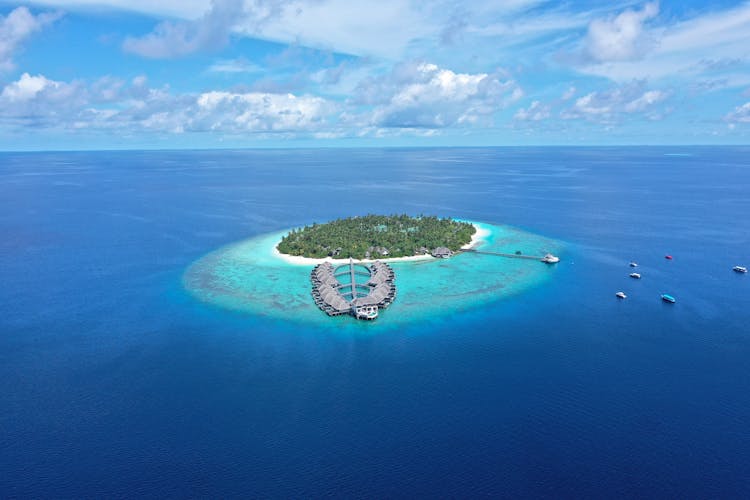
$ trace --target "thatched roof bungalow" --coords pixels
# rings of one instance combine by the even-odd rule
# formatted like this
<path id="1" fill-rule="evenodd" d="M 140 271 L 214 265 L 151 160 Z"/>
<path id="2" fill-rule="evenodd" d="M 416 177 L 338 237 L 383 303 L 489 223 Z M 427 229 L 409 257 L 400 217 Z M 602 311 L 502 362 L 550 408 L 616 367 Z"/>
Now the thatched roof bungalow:
<path id="1" fill-rule="evenodd" d="M 449 248 L 440 246 L 432 250 L 431 255 L 436 258 L 447 258 L 452 257 L 453 253 Z"/>
<path id="2" fill-rule="evenodd" d="M 393 270 L 385 263 L 378 261 L 369 266 L 357 265 L 350 259 L 350 264 L 334 268 L 328 261 L 317 266 L 311 271 L 312 295 L 316 305 L 330 316 L 345 314 L 351 314 L 358 318 L 365 319 L 376 319 L 378 310 L 389 306 L 395 298 L 396 293 Z M 337 278 L 346 276 L 350 277 L 351 282 L 341 281 Z M 357 277 L 366 278 L 360 282 Z"/>

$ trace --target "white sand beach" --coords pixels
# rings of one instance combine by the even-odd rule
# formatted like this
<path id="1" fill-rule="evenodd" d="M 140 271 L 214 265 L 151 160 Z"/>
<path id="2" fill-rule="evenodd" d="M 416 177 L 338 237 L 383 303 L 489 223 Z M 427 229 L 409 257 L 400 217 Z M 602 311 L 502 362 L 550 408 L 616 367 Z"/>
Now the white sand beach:
<path id="1" fill-rule="evenodd" d="M 461 247 L 463 249 L 469 249 L 473 248 L 477 246 L 482 242 L 489 236 L 491 235 L 491 230 L 485 227 L 479 225 L 475 223 L 472 223 L 476 230 L 471 240 L 468 244 Z"/>
<path id="2" fill-rule="evenodd" d="M 274 245 L 272 251 L 274 256 L 290 264 L 296 265 L 313 266 L 325 262 L 330 262 L 334 264 L 342 264 L 347 263 L 350 259 L 335 259 L 331 257 L 321 258 L 310 258 L 283 254 L 278 251 L 277 245 Z M 415 255 L 410 256 L 391 258 L 370 259 L 356 260 L 354 262 L 366 263 L 370 263 L 378 260 L 388 262 L 411 261 L 431 260 L 435 258 L 430 255 Z M 472 223 L 476 230 L 472 238 L 471 242 L 461 248 L 466 249 L 473 248 L 482 242 L 487 237 L 491 234 L 490 230 L 475 223 Z"/>

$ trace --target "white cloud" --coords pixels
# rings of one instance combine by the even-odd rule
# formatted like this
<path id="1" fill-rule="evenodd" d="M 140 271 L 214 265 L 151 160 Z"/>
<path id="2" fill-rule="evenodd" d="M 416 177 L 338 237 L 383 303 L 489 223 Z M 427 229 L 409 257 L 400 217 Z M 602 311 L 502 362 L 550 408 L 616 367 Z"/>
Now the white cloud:
<path id="1" fill-rule="evenodd" d="M 661 90 L 646 90 L 644 82 L 632 82 L 626 85 L 609 90 L 589 93 L 577 99 L 571 107 L 561 113 L 561 119 L 581 119 L 602 123 L 613 123 L 625 115 L 644 114 L 650 119 L 659 119 L 662 115 L 656 111 L 655 107 L 669 97 L 669 93 Z"/>
<path id="2" fill-rule="evenodd" d="M 456 125 L 472 124 L 489 117 L 495 112 L 521 97 L 524 93 L 513 79 L 504 79 L 498 74 L 476 73 L 458 73 L 426 63 L 400 65 L 391 74 L 379 79 L 365 81 L 357 90 L 362 103 L 377 104 L 369 120 L 375 126 L 401 128 L 441 128 Z"/>
<path id="3" fill-rule="evenodd" d="M 565 101 L 569 100 L 574 97 L 577 91 L 577 89 L 573 86 L 571 86 L 565 91 L 561 97 L 562 100 Z"/>
<path id="4" fill-rule="evenodd" d="M 261 26 L 246 25 L 243 31 L 250 35 L 286 42 L 292 42 L 323 49 L 365 56 L 377 56 L 393 60 L 402 57 L 411 42 L 420 38 L 436 36 L 443 27 L 431 17 L 431 7 L 406 0 L 382 0 L 375 2 L 368 0 L 290 0 L 274 16 L 270 16 Z"/>
<path id="5" fill-rule="evenodd" d="M 124 51 L 155 59 L 181 57 L 195 52 L 207 50 L 216 50 L 225 46 L 228 42 L 232 30 L 246 15 L 244 8 L 243 0 L 212 0 L 211 7 L 203 16 L 194 21 L 165 21 L 158 24 L 153 32 L 139 38 L 128 37 L 123 44 Z"/>
<path id="6" fill-rule="evenodd" d="M 28 101 L 34 98 L 41 92 L 47 89 L 51 88 L 55 89 L 59 87 L 60 83 L 48 79 L 41 75 L 36 76 L 32 76 L 25 72 L 18 81 L 10 83 L 5 87 L 0 95 L 0 99 L 7 103 L 11 104 L 21 102 Z"/>
<path id="7" fill-rule="evenodd" d="M 184 19 L 195 19 L 210 8 L 211 0 L 161 0 L 157 1 L 151 0 L 29 0 L 28 3 L 71 9 L 90 8 L 95 9 L 108 8 L 143 13 L 148 15 L 165 16 Z"/>
<path id="8" fill-rule="evenodd" d="M 737 107 L 731 112 L 725 116 L 725 120 L 732 123 L 750 123 L 750 102 L 749 102 Z"/>
<path id="9" fill-rule="evenodd" d="M 320 126 L 335 107 L 324 99 L 319 97 L 305 96 L 298 97 L 292 94 L 275 94 L 254 92 L 248 93 L 235 93 L 212 91 L 200 95 L 196 100 L 195 117 L 191 119 L 189 125 L 192 129 L 201 130 L 247 131 L 292 131 L 311 130 Z"/>
<path id="10" fill-rule="evenodd" d="M 0 71 L 6 71 L 14 68 L 13 56 L 21 44 L 32 35 L 59 18 L 59 14 L 55 13 L 42 13 L 35 16 L 25 7 L 18 7 L 5 16 L 0 15 Z"/>
<path id="11" fill-rule="evenodd" d="M 90 83 L 80 81 L 64 82 L 25 73 L 0 89 L 0 127 L 5 129 L 114 130 L 136 134 L 150 130 L 165 133 L 197 132 L 239 134 L 299 134 L 319 137 L 381 133 L 388 129 L 434 131 L 453 126 L 463 127 L 491 123 L 494 113 L 519 99 L 524 94 L 515 81 L 496 74 L 478 73 L 458 73 L 428 63 L 399 66 L 397 70 L 376 80 L 369 80 L 358 88 L 362 98 L 341 103 L 313 95 L 274 92 L 213 90 L 201 93 L 173 93 L 167 87 L 149 88 L 145 77 L 137 77 L 129 82 L 109 76 Z"/>
<path id="12" fill-rule="evenodd" d="M 626 103 L 623 108 L 625 112 L 630 113 L 640 112 L 645 110 L 662 101 L 667 97 L 667 93 L 659 90 L 650 90 L 645 92 L 640 96 Z"/>
<path id="13" fill-rule="evenodd" d="M 7 84 L 0 93 L 0 122 L 17 126 L 37 129 L 56 125 L 63 119 L 74 114 L 87 100 L 85 88 L 78 82 L 72 82 L 68 83 L 51 80 L 41 75 L 33 76 L 25 73 L 20 76 L 18 80 Z"/>
<path id="14" fill-rule="evenodd" d="M 148 130 L 176 133 L 187 131 L 205 132 L 242 133 L 314 132 L 327 125 L 327 121 L 338 109 L 336 105 L 320 97 L 254 92 L 247 93 L 214 91 L 197 94 L 172 94 L 165 88 L 148 88 L 143 77 L 135 78 L 130 84 L 113 78 L 103 78 L 89 85 L 78 82 L 69 83 L 51 80 L 42 75 L 32 76 L 25 73 L 17 81 L 9 83 L 0 91 L 0 124 L 9 127 L 107 130 L 115 129 L 133 132 Z"/>
<path id="15" fill-rule="evenodd" d="M 547 0 L 521 0 L 476 2 L 468 3 L 455 0 L 437 0 L 433 2 L 416 2 L 411 0 L 248 0 L 237 0 L 244 8 L 245 15 L 232 20 L 226 30 L 222 26 L 219 32 L 233 33 L 285 43 L 293 43 L 324 50 L 394 60 L 411 57 L 413 47 L 422 58 L 425 46 L 431 51 L 452 30 L 466 30 L 483 37 L 489 35 L 508 39 L 529 34 L 535 36 L 554 31 L 577 28 L 585 24 L 585 16 L 570 12 L 549 16 L 530 12 Z M 132 11 L 172 19 L 162 23 L 151 33 L 142 37 L 132 37 L 126 44 L 127 50 L 151 57 L 176 57 L 199 50 L 212 49 L 201 44 L 207 13 L 215 9 L 215 4 L 208 0 L 30 0 L 35 3 L 75 9 L 107 7 Z M 493 21 L 499 21 L 500 28 L 493 28 Z M 176 45 L 170 49 L 170 42 Z"/>
<path id="16" fill-rule="evenodd" d="M 519 109 L 514 116 L 514 120 L 525 121 L 539 121 L 544 120 L 550 117 L 550 106 L 543 104 L 539 101 L 533 101 L 529 107 Z"/>
<path id="17" fill-rule="evenodd" d="M 211 72 L 222 73 L 258 73 L 263 71 L 263 68 L 251 62 L 244 58 L 237 58 L 239 59 L 221 60 L 214 63 L 207 70 Z"/>
<path id="18" fill-rule="evenodd" d="M 724 79 L 726 87 L 746 86 L 750 80 L 747 75 L 750 64 L 750 3 L 746 2 L 736 7 L 717 12 L 704 12 L 687 19 L 667 25 L 649 29 L 641 25 L 641 40 L 647 40 L 646 46 L 633 44 L 631 54 L 640 56 L 640 60 L 627 60 L 623 58 L 600 58 L 579 68 L 583 72 L 622 82 L 638 79 L 694 79 L 702 76 L 714 79 Z"/>
<path id="19" fill-rule="evenodd" d="M 623 61 L 636 59 L 640 57 L 654 44 L 648 32 L 644 30 L 644 23 L 657 15 L 659 11 L 658 2 L 646 3 L 642 10 L 633 10 L 629 9 L 610 19 L 597 19 L 590 23 L 586 40 L 586 51 L 589 56 L 598 62 L 611 61 Z"/>

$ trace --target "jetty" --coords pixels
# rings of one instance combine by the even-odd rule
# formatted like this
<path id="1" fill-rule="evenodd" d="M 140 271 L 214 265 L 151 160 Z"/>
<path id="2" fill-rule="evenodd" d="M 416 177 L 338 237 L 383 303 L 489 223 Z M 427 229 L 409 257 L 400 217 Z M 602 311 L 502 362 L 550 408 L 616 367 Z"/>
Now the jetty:
<path id="1" fill-rule="evenodd" d="M 549 253 L 543 256 L 535 256 L 516 253 L 515 254 L 498 252 L 482 251 L 474 249 L 466 249 L 462 252 L 468 252 L 477 254 L 498 256 L 502 257 L 519 259 L 523 259 L 539 261 L 550 264 L 559 262 L 559 258 Z"/>
<path id="2" fill-rule="evenodd" d="M 377 261 L 369 265 L 357 264 L 350 258 L 350 263 L 334 267 L 329 261 L 318 265 L 311 271 L 312 295 L 317 306 L 329 316 L 336 316 L 349 314 L 358 319 L 373 320 L 377 318 L 380 309 L 386 308 L 392 303 L 396 296 L 395 275 L 391 267 L 381 261 Z"/>

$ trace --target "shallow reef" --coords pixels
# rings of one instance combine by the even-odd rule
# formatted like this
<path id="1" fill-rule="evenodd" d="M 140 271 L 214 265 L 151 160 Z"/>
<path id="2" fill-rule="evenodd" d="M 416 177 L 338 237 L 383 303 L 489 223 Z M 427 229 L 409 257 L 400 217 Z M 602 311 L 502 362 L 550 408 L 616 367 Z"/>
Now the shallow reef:
<path id="1" fill-rule="evenodd" d="M 312 266 L 289 264 L 274 254 L 274 247 L 288 230 L 255 237 L 226 246 L 206 255 L 189 266 L 183 277 L 183 283 L 187 290 L 199 300 L 225 308 L 297 322 L 329 323 L 354 322 L 350 317 L 329 318 L 317 308 L 311 296 L 310 272 Z M 531 287 L 538 286 L 555 274 L 555 268 L 536 261 L 470 253 L 462 253 L 451 258 L 394 262 L 390 263 L 396 275 L 397 298 L 375 323 L 394 325 L 452 314 L 518 294 Z M 476 248 L 483 251 L 510 253 L 521 252 L 525 255 L 543 255 L 548 252 L 558 253 L 563 249 L 560 242 L 511 227 L 475 222 L 489 233 Z"/>

